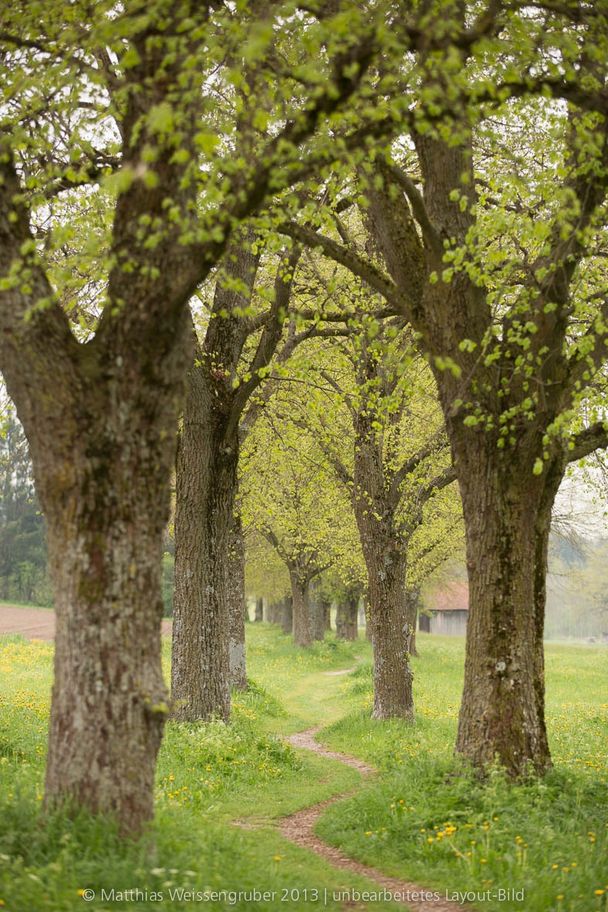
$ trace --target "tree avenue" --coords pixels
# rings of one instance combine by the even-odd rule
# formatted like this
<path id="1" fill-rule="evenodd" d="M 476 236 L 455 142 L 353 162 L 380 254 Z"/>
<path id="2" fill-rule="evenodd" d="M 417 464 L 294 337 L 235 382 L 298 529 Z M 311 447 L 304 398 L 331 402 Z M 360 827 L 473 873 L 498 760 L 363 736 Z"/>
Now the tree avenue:
<path id="1" fill-rule="evenodd" d="M 429 530 L 429 510 L 437 495 L 454 480 L 432 376 L 407 339 L 410 334 L 402 318 L 379 320 L 373 315 L 382 311 L 368 294 L 349 292 L 349 282 L 341 275 L 342 292 L 357 303 L 348 338 L 315 357 L 319 383 L 312 383 L 299 421 L 311 433 L 348 500 L 356 522 L 367 593 L 367 613 L 374 654 L 374 718 L 413 718 L 412 679 L 408 656 L 416 615 L 411 612 L 417 600 L 408 596 L 408 571 L 419 590 L 425 569 L 413 566 L 414 543 L 422 530 L 427 539 L 418 550 L 418 557 L 431 550 L 433 539 L 450 540 L 449 525 L 436 513 L 433 531 Z M 452 503 L 447 511 L 451 520 L 459 505 Z"/>
<path id="2" fill-rule="evenodd" d="M 222 6 L 158 0 L 143 7 L 48 3 L 43 12 L 21 3 L 2 10 L 3 109 L 0 149 L 0 365 L 30 445 L 38 493 L 46 516 L 57 620 L 54 684 L 45 795 L 47 806 L 61 801 L 115 814 L 123 830 L 138 832 L 152 813 L 154 766 L 169 705 L 160 667 L 160 557 L 169 504 L 169 485 L 184 378 L 191 361 L 192 335 L 187 306 L 190 297 L 222 255 L 234 226 L 253 212 L 267 196 L 306 174 L 313 161 L 326 160 L 361 141 L 366 130 L 386 130 L 366 101 L 367 71 L 379 48 L 378 25 L 385 17 L 377 6 L 306 13 L 305 21 L 279 3 L 270 15 L 243 4 L 238 18 Z M 243 117 L 237 106 L 241 57 L 257 61 L 256 117 Z M 275 66 L 279 39 L 293 38 L 291 57 L 269 83 L 262 74 Z M 88 293 L 95 298 L 96 319 L 78 323 L 78 306 Z M 337 131 L 345 111 L 340 143 L 327 146 L 328 117 Z M 87 268 L 86 283 L 66 278 L 73 263 Z M 348 103 L 356 98 L 369 124 L 348 116 Z M 82 231 L 83 218 L 100 229 L 95 238 Z M 216 104 L 222 67 L 225 107 Z M 317 131 L 320 135 L 318 155 L 307 140 Z M 350 11 L 348 35 L 339 26 L 345 11 Z M 314 78 L 306 76 L 309 61 L 314 59 Z M 307 37 L 304 48 L 293 34 Z"/>
<path id="3" fill-rule="evenodd" d="M 287 233 L 324 250 L 400 308 L 417 332 L 435 375 L 463 503 L 470 599 L 465 680 L 456 750 L 479 766 L 497 759 L 514 775 L 545 770 L 550 763 L 544 715 L 543 633 L 548 536 L 553 502 L 568 463 L 607 443 L 606 428 L 600 414 L 583 427 L 580 406 L 592 402 L 594 380 L 606 361 L 605 225 L 608 176 L 605 88 L 607 35 L 600 11 L 572 27 L 566 10 L 529 10 L 524 31 L 517 32 L 518 64 L 515 71 L 507 54 L 495 58 L 496 69 L 487 69 L 467 41 L 468 29 L 454 4 L 450 26 L 456 50 L 449 61 L 421 49 L 418 106 L 404 126 L 404 137 L 359 171 L 360 191 L 382 264 L 336 235 L 299 223 L 282 226 Z M 514 23 L 500 11 L 493 25 L 506 52 Z M 538 93 L 564 101 L 536 100 Z"/>
<path id="4" fill-rule="evenodd" d="M 464 688 L 456 750 L 478 767 L 498 759 L 514 777 L 551 765 L 545 722 L 543 634 L 548 542 L 553 503 L 568 464 L 608 444 L 598 387 L 607 356 L 606 195 L 608 188 L 608 8 L 603 0 L 580 14 L 579 4 L 441 1 L 403 6 L 391 1 L 215 3 L 167 0 L 32 5 L 20 0 L 0 12 L 0 368 L 30 447 L 37 495 L 45 516 L 57 624 L 45 802 L 115 815 L 122 833 L 138 834 L 152 815 L 156 759 L 171 704 L 161 670 L 161 560 L 177 441 L 175 604 L 172 683 L 175 717 L 189 721 L 230 716 L 230 684 L 245 687 L 243 529 L 264 535 L 289 570 L 295 641 L 304 647 L 324 631 L 331 577 L 323 578 L 315 627 L 309 605 L 311 581 L 332 568 L 350 606 L 339 625 L 352 636 L 354 605 L 366 582 L 374 647 L 375 716 L 412 717 L 408 648 L 420 580 L 441 561 L 458 512 L 447 506 L 449 536 L 432 532 L 455 473 L 465 522 L 470 604 Z M 413 435 L 406 366 L 416 345 L 429 362 L 443 419 L 432 406 Z M 285 363 L 302 342 L 302 373 L 285 374 Z M 339 415 L 345 434 L 327 434 L 328 415 Z"/>

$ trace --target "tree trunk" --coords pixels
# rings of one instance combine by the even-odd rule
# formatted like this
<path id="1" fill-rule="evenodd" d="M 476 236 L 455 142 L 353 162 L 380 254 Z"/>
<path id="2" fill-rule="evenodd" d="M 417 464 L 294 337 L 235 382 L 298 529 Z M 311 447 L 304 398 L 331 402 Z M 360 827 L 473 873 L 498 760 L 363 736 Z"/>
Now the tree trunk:
<path id="1" fill-rule="evenodd" d="M 92 811 L 115 814 L 123 831 L 139 832 L 143 822 L 152 818 L 155 764 L 168 707 L 168 696 L 161 671 L 160 624 L 163 612 L 160 583 L 162 529 L 141 476 L 126 470 L 120 484 L 115 474 L 97 483 L 93 461 L 83 473 L 82 495 L 69 504 L 46 505 L 50 564 L 55 588 L 56 629 L 53 690 L 45 795 L 47 807 L 65 799 Z M 104 513 L 111 501 L 122 516 L 129 516 L 129 522 L 105 522 Z"/>
<path id="2" fill-rule="evenodd" d="M 408 651 L 410 656 L 417 657 L 418 655 L 416 644 L 416 636 L 417 624 L 420 596 L 420 587 L 407 587 L 405 593 L 406 614 L 409 632 L 408 643 Z"/>
<path id="3" fill-rule="evenodd" d="M 187 338 L 181 331 L 171 352 L 159 358 L 145 380 L 137 374 L 137 358 L 131 364 L 84 346 L 79 355 L 88 377 L 74 375 L 66 385 L 58 372 L 52 397 L 43 403 L 58 409 L 57 419 L 47 427 L 28 395 L 13 379 L 9 389 L 18 405 L 30 445 L 38 492 L 46 518 L 51 578 L 53 582 L 56 623 L 53 686 L 46 771 L 45 806 L 63 804 L 115 816 L 122 832 L 137 834 L 153 815 L 155 765 L 168 708 L 168 695 L 161 670 L 161 560 L 164 532 L 169 516 L 169 483 L 174 456 L 177 414 L 188 355 Z"/>
<path id="4" fill-rule="evenodd" d="M 281 600 L 278 602 L 269 603 L 267 607 L 266 618 L 269 623 L 275 624 L 279 624 L 282 622 L 283 612 L 283 601 Z"/>
<path id="5" fill-rule="evenodd" d="M 373 717 L 378 719 L 403 718 L 413 722 L 414 714 L 412 680 L 408 650 L 409 629 L 405 600 L 405 558 L 398 550 L 379 547 L 372 548 L 368 546 L 365 554 L 368 571 L 369 587 L 369 624 L 371 629 L 374 663 L 373 673 L 374 687 L 374 700 Z"/>
<path id="6" fill-rule="evenodd" d="M 359 599 L 355 597 L 349 597 L 338 603 L 336 615 L 336 638 L 354 642 L 358 637 L 358 611 Z"/>
<path id="7" fill-rule="evenodd" d="M 312 635 L 310 611 L 310 603 L 309 582 L 307 578 L 303 578 L 295 570 L 290 570 L 290 578 L 292 590 L 293 618 L 293 630 L 294 642 L 297 646 L 304 647 L 310 646 L 312 642 Z"/>
<path id="8" fill-rule="evenodd" d="M 323 641 L 327 628 L 327 620 L 330 608 L 330 604 L 320 595 L 316 586 L 312 590 L 309 602 L 310 622 L 312 639 L 318 641 Z"/>
<path id="9" fill-rule="evenodd" d="M 562 474 L 560 467 L 547 467 L 541 476 L 533 475 L 531 459 L 504 458 L 491 449 L 491 442 L 479 441 L 477 447 L 468 446 L 469 474 L 461 486 L 467 534 L 467 562 L 469 578 L 469 611 L 463 700 L 461 708 L 456 750 L 479 767 L 497 758 L 512 776 L 522 776 L 530 769 L 542 774 L 551 764 L 544 715 L 544 673 L 543 638 L 547 552 L 551 506 Z M 480 478 L 486 479 L 483 487 L 476 482 Z"/>
<path id="10" fill-rule="evenodd" d="M 293 601 L 292 596 L 285 596 L 282 602 L 283 610 L 281 621 L 282 630 L 286 634 L 291 634 L 293 631 Z"/>
<path id="11" fill-rule="evenodd" d="M 186 721 L 205 720 L 216 717 L 228 720 L 230 713 L 229 618 L 227 584 L 229 571 L 227 566 L 237 487 L 238 439 L 236 428 L 230 439 L 226 439 L 226 417 L 218 407 L 202 367 L 191 368 L 182 430 L 178 440 L 176 471 L 175 556 L 175 585 L 173 627 L 172 692 L 175 718 Z"/>
<path id="12" fill-rule="evenodd" d="M 264 603 L 263 598 L 256 598 L 255 607 L 255 611 L 254 622 L 259 623 L 263 622 L 264 618 L 263 613 Z"/>
<path id="13" fill-rule="evenodd" d="M 122 832 L 137 835 L 153 814 L 155 765 L 169 703 L 161 667 L 161 560 L 164 530 L 169 516 L 169 484 L 175 449 L 175 432 L 189 350 L 182 325 L 164 345 L 162 352 L 152 350 L 152 363 L 143 364 L 137 352 L 127 360 L 108 345 L 66 346 L 69 356 L 57 358 L 56 339 L 46 337 L 37 355 L 31 359 L 54 376 L 54 387 L 38 388 L 29 376 L 24 382 L 9 357 L 3 365 L 9 391 L 16 404 L 29 442 L 38 493 L 46 517 L 50 572 L 53 583 L 56 623 L 54 669 L 44 806 L 64 805 L 115 816 Z"/>
<path id="14" fill-rule="evenodd" d="M 232 687 L 243 690 L 247 688 L 245 628 L 246 607 L 244 575 L 245 571 L 245 552 L 242 526 L 240 517 L 237 513 L 234 517 L 227 565 L 228 575 L 227 583 L 229 626 L 229 650 L 230 682 Z"/>

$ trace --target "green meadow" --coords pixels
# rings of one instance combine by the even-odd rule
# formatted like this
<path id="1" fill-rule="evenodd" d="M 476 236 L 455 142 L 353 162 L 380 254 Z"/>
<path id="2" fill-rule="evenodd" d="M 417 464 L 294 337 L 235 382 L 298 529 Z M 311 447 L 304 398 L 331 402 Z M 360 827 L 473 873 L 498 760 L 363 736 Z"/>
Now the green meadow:
<path id="1" fill-rule="evenodd" d="M 328 808 L 317 824 L 317 834 L 355 859 L 458 900 L 467 892 L 476 895 L 471 905 L 479 909 L 528 912 L 592 912 L 605 909 L 608 890 L 608 695 L 606 691 L 608 648 L 547 644 L 547 709 L 554 768 L 543 780 L 509 784 L 498 767 L 482 782 L 452 757 L 462 679 L 463 641 L 420 635 L 420 657 L 413 660 L 417 716 L 415 724 L 372 721 L 370 647 L 364 639 L 349 645 L 330 638 L 305 653 L 272 625 L 247 625 L 250 691 L 235 695 L 232 724 L 168 724 L 158 764 L 156 820 L 142 841 L 122 843 L 110 821 L 55 812 L 40 825 L 47 723 L 52 677 L 52 644 L 5 636 L 0 643 L 0 905 L 11 912 L 69 912 L 86 909 L 348 909 L 340 891 L 378 889 L 371 881 L 337 869 L 309 851 L 288 843 L 278 831 L 278 818 L 338 794 L 349 796 Z M 320 725 L 319 740 L 331 748 L 367 760 L 379 770 L 367 780 L 343 764 L 291 748 L 282 735 Z M 368 904 L 379 911 L 399 908 L 387 901 Z M 327 673 L 352 668 L 347 675 Z"/>

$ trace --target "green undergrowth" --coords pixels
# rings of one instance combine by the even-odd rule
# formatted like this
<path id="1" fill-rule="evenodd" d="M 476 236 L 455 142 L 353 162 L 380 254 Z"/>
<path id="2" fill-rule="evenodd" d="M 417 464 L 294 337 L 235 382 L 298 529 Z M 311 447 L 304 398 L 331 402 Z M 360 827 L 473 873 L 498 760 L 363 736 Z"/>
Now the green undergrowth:
<path id="1" fill-rule="evenodd" d="M 291 910 L 314 908 L 343 909 L 343 901 L 333 895 L 351 888 L 370 889 L 369 882 L 335 870 L 312 854 L 284 841 L 276 827 L 277 818 L 341 792 L 353 791 L 361 779 L 353 769 L 294 749 L 274 732 L 292 729 L 291 705 L 305 705 L 300 695 L 317 675 L 320 702 L 310 701 L 304 714 L 313 724 L 323 721 L 323 702 L 339 703 L 346 679 L 323 674 L 352 660 L 352 648 L 327 642 L 305 654 L 298 651 L 274 628 L 255 629 L 248 629 L 252 683 L 247 692 L 234 694 L 232 723 L 186 724 L 169 722 L 158 761 L 155 823 L 138 843 L 121 842 L 111 821 L 80 814 L 73 817 L 57 812 L 44 818 L 41 811 L 53 650 L 52 643 L 27 642 L 15 636 L 0 639 L 0 907 L 11 912 L 72 912 L 76 910 L 224 909 Z M 91 889 L 96 896 L 88 905 L 81 893 Z M 397 908 L 386 902 L 373 906 L 381 910 Z"/>
<path id="2" fill-rule="evenodd" d="M 483 782 L 452 757 L 462 679 L 463 641 L 421 636 L 421 656 L 413 661 L 417 715 L 415 724 L 372 721 L 370 715 L 372 688 L 370 665 L 362 665 L 349 677 L 350 695 L 358 703 L 349 714 L 323 731 L 323 740 L 333 748 L 369 759 L 382 773 L 352 798 L 331 807 L 317 825 L 318 833 L 356 858 L 398 876 L 416 879 L 436 888 L 442 896 L 472 891 L 479 909 L 573 912 L 605 911 L 608 892 L 608 696 L 606 692 L 608 649 L 548 644 L 547 649 L 547 716 L 554 768 L 542 781 L 534 780 L 514 785 L 496 768 Z"/>

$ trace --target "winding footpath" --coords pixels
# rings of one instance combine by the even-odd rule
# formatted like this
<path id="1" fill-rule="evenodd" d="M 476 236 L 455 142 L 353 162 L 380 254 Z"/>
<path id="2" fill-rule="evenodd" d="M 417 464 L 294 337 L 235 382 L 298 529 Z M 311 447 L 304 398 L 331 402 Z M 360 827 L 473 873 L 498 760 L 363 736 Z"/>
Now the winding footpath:
<path id="1" fill-rule="evenodd" d="M 312 851 L 333 866 L 367 878 L 380 886 L 394 897 L 394 901 L 415 912 L 463 912 L 465 906 L 438 898 L 428 899 L 421 898 L 434 892 L 430 888 L 389 876 L 374 868 L 353 860 L 338 849 L 323 841 L 314 831 L 315 824 L 324 811 L 331 805 L 353 794 L 340 794 L 283 818 L 280 822 L 280 831 L 284 838 L 297 845 Z M 316 741 L 315 736 L 321 729 L 316 727 L 291 735 L 287 739 L 294 748 L 308 750 L 328 759 L 341 762 L 359 771 L 362 776 L 370 776 L 377 772 L 374 768 L 354 757 L 326 749 Z M 408 898 L 402 900 L 401 896 Z"/>

